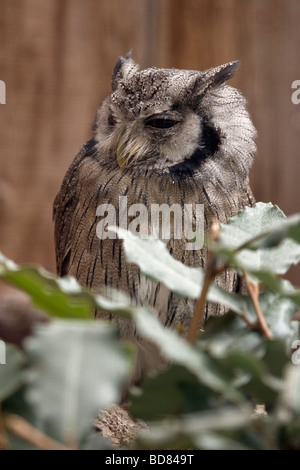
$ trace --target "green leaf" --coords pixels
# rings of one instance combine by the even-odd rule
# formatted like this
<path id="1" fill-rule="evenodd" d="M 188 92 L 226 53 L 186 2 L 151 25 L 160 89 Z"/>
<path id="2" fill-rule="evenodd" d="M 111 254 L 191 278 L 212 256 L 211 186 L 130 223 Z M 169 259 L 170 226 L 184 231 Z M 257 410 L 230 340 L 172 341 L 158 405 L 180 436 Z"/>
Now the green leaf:
<path id="1" fill-rule="evenodd" d="M 74 278 L 70 277 L 63 279 L 56 278 L 42 268 L 36 267 L 20 267 L 0 254 L 0 276 L 5 279 L 31 296 L 33 302 L 36 307 L 41 309 L 51 315 L 62 317 L 83 318 L 91 318 L 90 310 L 88 304 L 82 302 L 78 302 L 74 295 L 82 292 L 82 288 Z"/>
<path id="2" fill-rule="evenodd" d="M 287 234 L 286 236 L 292 239 L 298 243 L 300 243 L 300 215 L 298 214 L 294 215 L 296 216 L 292 216 L 288 218 L 289 225 L 288 227 Z"/>
<path id="3" fill-rule="evenodd" d="M 254 400 L 254 403 L 264 403 L 268 405 L 274 404 L 279 391 L 282 385 L 281 374 L 283 366 L 287 361 L 286 348 L 282 340 L 275 340 L 269 341 L 263 340 L 262 336 L 258 332 L 251 330 L 240 318 L 230 313 L 222 317 L 210 319 L 208 322 L 206 331 L 201 336 L 198 342 L 198 346 L 205 349 L 212 355 L 222 363 L 223 370 L 234 375 L 235 379 L 231 381 L 237 387 Z M 286 339 L 282 332 L 278 331 L 278 335 Z M 274 300 L 274 294 L 270 295 Z"/>
<path id="4" fill-rule="evenodd" d="M 277 246 L 286 238 L 290 238 L 300 244 L 300 214 L 294 214 L 274 226 L 273 228 L 266 231 L 256 237 L 256 239 L 246 244 L 249 249 L 267 248 L 271 248 Z"/>
<path id="5" fill-rule="evenodd" d="M 146 379 L 142 390 L 132 390 L 129 410 L 132 417 L 142 419 L 146 421 L 152 421 L 166 418 L 167 416 L 178 415 L 194 411 L 206 410 L 220 405 L 212 389 L 200 384 L 195 375 L 182 366 L 174 365 L 163 371 L 151 374 Z M 169 399 L 172 395 L 172 400 Z"/>
<path id="6" fill-rule="evenodd" d="M 278 386 L 272 386 L 272 379 L 269 384 L 267 378 L 263 381 L 263 376 L 261 377 L 253 376 L 246 384 L 241 387 L 241 389 L 252 401 L 253 405 L 258 404 L 263 404 L 268 407 L 273 406 L 277 399 L 278 393 L 279 383 L 275 384 Z"/>
<path id="7" fill-rule="evenodd" d="M 45 433 L 69 445 L 77 445 L 92 426 L 98 411 L 119 400 L 122 392 L 122 387 L 127 377 L 129 370 L 127 354 L 118 339 L 114 328 L 110 325 L 105 323 L 66 321 L 59 320 L 36 328 L 35 334 L 26 341 L 25 348 L 31 363 L 26 376 L 28 402 L 34 409 Z"/>
<path id="8" fill-rule="evenodd" d="M 290 347 L 288 351 L 284 342 L 278 339 L 273 339 L 271 340 L 264 340 L 265 348 L 265 353 L 263 359 L 265 365 L 270 374 L 271 374 L 275 377 L 282 378 L 285 365 L 290 362 Z"/>
<path id="9" fill-rule="evenodd" d="M 295 365 L 291 363 L 285 367 L 284 374 L 284 385 L 278 400 L 278 404 L 276 412 L 277 418 L 281 423 L 285 423 L 290 421 L 294 416 L 300 417 L 300 402 L 299 398 L 300 382 L 300 369 L 299 364 Z"/>
<path id="10" fill-rule="evenodd" d="M 297 311 L 297 307 L 294 302 L 287 298 L 282 297 L 281 294 L 274 293 L 269 291 L 266 291 L 260 295 L 259 299 L 260 305 L 266 321 L 272 333 L 274 338 L 290 341 L 293 336 L 294 332 L 293 327 L 291 324 L 291 318 L 293 314 Z"/>
<path id="11" fill-rule="evenodd" d="M 134 236 L 132 233 L 118 227 L 111 227 L 108 229 L 116 231 L 119 236 L 124 239 L 124 247 L 127 261 L 137 264 L 143 273 L 148 277 L 156 281 L 164 283 L 170 290 L 180 295 L 197 299 L 200 294 L 204 277 L 203 268 L 193 268 L 186 266 L 172 257 L 162 241 L 150 238 L 144 239 Z M 210 302 L 221 303 L 236 312 L 241 314 L 245 311 L 247 299 L 246 296 L 231 293 L 212 283 L 207 298 Z"/>
<path id="12" fill-rule="evenodd" d="M 251 397 L 254 403 L 263 403 L 268 407 L 273 407 L 283 386 L 283 381 L 282 377 L 284 368 L 289 360 L 284 342 L 278 339 L 268 340 L 264 339 L 261 346 L 261 352 L 258 357 L 251 357 L 251 354 L 240 353 L 239 351 L 229 355 L 226 359 L 232 366 L 240 367 L 242 371 L 250 373 L 248 380 L 242 385 L 242 389 L 247 396 Z"/>
<path id="13" fill-rule="evenodd" d="M 263 351 L 261 335 L 256 331 L 250 329 L 243 320 L 231 312 L 221 317 L 210 318 L 207 323 L 205 331 L 198 340 L 199 347 L 205 347 L 213 357 L 222 358 L 235 351 L 252 353 L 259 357 L 261 356 Z M 255 317 L 249 318 L 253 321 Z"/>
<path id="14" fill-rule="evenodd" d="M 108 298 L 101 295 L 92 293 L 91 291 L 82 287 L 74 277 L 68 276 L 61 278 L 55 276 L 40 267 L 30 266 L 19 266 L 10 260 L 6 258 L 0 253 L 0 277 L 2 277 L 31 296 L 34 305 L 54 317 L 83 319 L 88 320 L 92 318 L 91 311 L 98 308 L 118 315 L 126 318 L 130 318 L 131 305 L 130 300 L 126 295 L 111 289 L 108 293 L 111 298 Z"/>
<path id="15" fill-rule="evenodd" d="M 294 241 L 289 239 L 283 239 L 284 236 L 292 235 L 298 226 L 299 220 L 298 214 L 292 221 L 287 221 L 286 217 L 278 207 L 271 204 L 258 203 L 253 207 L 247 207 L 241 211 L 234 217 L 230 219 L 227 225 L 221 225 L 221 250 L 225 248 L 232 250 L 236 253 L 235 260 L 236 265 L 248 271 L 258 271 L 262 270 L 284 275 L 292 264 L 297 264 L 300 260 L 300 245 Z M 283 230 L 280 225 L 284 226 Z"/>
<path id="16" fill-rule="evenodd" d="M 276 206 L 270 203 L 257 202 L 253 207 L 245 207 L 229 220 L 227 224 L 221 224 L 221 239 L 223 244 L 228 247 L 236 249 L 239 249 L 244 246 L 249 247 L 254 239 L 256 242 L 257 237 L 265 236 L 266 232 L 268 235 L 274 227 L 278 228 L 278 224 L 286 221 L 286 217 L 282 211 Z"/>
<path id="17" fill-rule="evenodd" d="M 240 438 L 242 435 L 242 429 L 233 438 L 227 437 L 219 433 L 207 432 L 209 433 L 201 433 L 197 436 L 194 437 L 194 439 L 197 449 L 202 450 L 245 450 L 262 449 L 262 447 L 257 441 L 253 447 L 254 442 L 251 442 L 252 445 L 250 446 L 243 443 Z"/>
<path id="18" fill-rule="evenodd" d="M 79 448 L 79 450 L 103 450 L 116 451 L 116 448 L 108 438 L 105 438 L 98 433 L 96 433 L 93 429 L 86 437 L 82 443 Z"/>
<path id="19" fill-rule="evenodd" d="M 177 332 L 169 328 L 163 327 L 156 315 L 152 310 L 141 307 L 132 310 L 132 315 L 138 332 L 141 337 L 148 340 L 156 345 L 163 357 L 175 364 L 181 365 L 185 367 L 197 377 L 200 382 L 216 391 L 221 391 L 230 398 L 241 402 L 242 398 L 233 388 L 228 379 L 228 375 L 222 371 L 221 367 L 208 355 L 192 346 L 179 336 Z"/>
<path id="20" fill-rule="evenodd" d="M 195 298 L 199 296 L 203 279 L 203 270 L 200 268 L 191 268 L 176 260 L 170 254 L 165 245 L 162 241 L 151 238 L 140 238 L 125 230 L 118 227 L 109 227 L 110 230 L 114 230 L 123 241 L 127 261 L 138 265 L 142 272 L 148 277 L 156 281 L 163 282 L 170 290 L 175 292 L 180 295 Z"/>
<path id="21" fill-rule="evenodd" d="M 244 449 L 248 447 L 236 439 L 227 437 L 221 434 L 222 431 L 237 431 L 236 438 L 241 433 L 243 428 L 249 425 L 251 417 L 251 408 L 241 408 L 219 407 L 219 409 L 187 414 L 178 418 L 171 419 L 150 423 L 148 431 L 138 436 L 135 448 L 152 449 L 189 449 L 193 448 L 198 449 L 211 449 L 215 448 L 226 449 Z M 205 439 L 205 436 L 211 436 L 211 439 Z"/>

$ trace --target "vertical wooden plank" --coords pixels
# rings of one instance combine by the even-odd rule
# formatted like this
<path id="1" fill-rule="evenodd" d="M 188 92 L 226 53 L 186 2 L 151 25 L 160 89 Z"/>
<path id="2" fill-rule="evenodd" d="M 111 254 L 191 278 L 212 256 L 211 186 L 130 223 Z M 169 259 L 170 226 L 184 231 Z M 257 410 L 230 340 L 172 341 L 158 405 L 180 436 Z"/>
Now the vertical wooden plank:
<path id="1" fill-rule="evenodd" d="M 163 24 L 160 41 L 164 45 L 159 54 L 160 65 L 187 68 L 203 69 L 235 59 L 241 59 L 241 66 L 236 77 L 231 83 L 241 88 L 248 99 L 250 109 L 259 132 L 259 148 L 253 174 L 253 182 L 258 200 L 270 200 L 279 204 L 286 213 L 294 212 L 299 208 L 296 178 L 299 168 L 299 160 L 297 156 L 298 141 L 297 132 L 300 114 L 291 103 L 291 82 L 300 76 L 298 53 L 298 46 L 300 38 L 300 30 L 297 25 L 300 13 L 300 3 L 296 0 L 250 0 L 246 2 L 237 0 L 229 0 L 225 2 L 221 0 L 163 0 Z M 294 192 L 288 182 L 293 182 Z"/>
<path id="2" fill-rule="evenodd" d="M 7 84 L 7 104 L 0 107 L 1 172 L 0 177 L 0 215 L 1 221 L 0 248 L 6 255 L 18 262 L 37 262 L 51 270 L 55 270 L 53 238 L 52 204 L 68 165 L 83 144 L 91 135 L 91 128 L 98 105 L 109 91 L 111 73 L 118 56 L 133 48 L 136 60 L 145 63 L 148 49 L 143 27 L 146 16 L 145 0 L 132 0 L 128 3 L 121 0 L 49 0 L 45 2 L 38 0 L 2 0 L 0 19 L 0 78 Z"/>
<path id="3" fill-rule="evenodd" d="M 300 4 L 298 0 L 182 0 L 69 0 L 0 0 L 0 80 L 5 81 L 7 88 L 7 103 L 0 106 L 1 171 L 0 176 L 0 249 L 18 262 L 38 262 L 50 269 L 54 270 L 53 229 L 51 217 L 52 203 L 66 169 L 80 147 L 91 135 L 91 126 L 98 104 L 109 91 L 111 71 L 118 56 L 133 48 L 133 56 L 142 67 L 153 65 L 164 67 L 203 69 L 237 58 L 241 60 L 241 68 L 231 83 L 241 89 L 248 99 L 249 107 L 258 131 L 258 151 L 252 174 L 252 183 L 257 200 L 270 201 L 277 204 L 288 214 L 299 211 L 299 193 L 298 180 L 300 167 L 298 154 L 300 122 L 300 107 L 291 103 L 291 83 L 300 78 L 300 70 L 298 57 Z"/>
<path id="4" fill-rule="evenodd" d="M 184 68 L 203 69 L 234 59 L 241 59 L 241 66 L 236 76 L 230 83 L 240 88 L 247 98 L 251 114 L 258 131 L 258 149 L 251 177 L 252 185 L 257 200 L 277 204 L 287 215 L 299 211 L 299 183 L 300 163 L 299 154 L 300 106 L 293 105 L 291 101 L 291 85 L 293 81 L 300 78 L 299 52 L 300 34 L 299 22 L 300 12 L 300 2 L 296 0 L 251 0 L 245 1 L 233 0 L 163 0 L 160 36 L 160 42 L 163 46 L 159 53 L 159 62 L 161 66 Z M 299 285 L 300 267 L 290 277 Z"/>
<path id="5" fill-rule="evenodd" d="M 1 20 L 3 28 L 2 32 L 4 44 L 0 51 L 1 75 L 7 84 L 7 104 L 0 109 L 1 173 L 1 190 L 0 199 L 1 221 L 0 246 L 4 253 L 18 260 L 37 260 L 36 256 L 40 250 L 40 241 L 44 238 L 48 241 L 43 244 L 41 260 L 44 261 L 43 251 L 48 258 L 52 247 L 48 233 L 44 234 L 45 226 L 49 228 L 48 222 L 50 205 L 46 201 L 46 192 L 49 187 L 48 168 L 51 172 L 51 162 L 48 149 L 51 137 L 51 130 L 53 117 L 52 78 L 53 61 L 51 53 L 46 51 L 51 51 L 51 36 L 48 30 L 54 30 L 55 1 L 43 4 L 29 0 L 25 2 L 15 0 L 11 2 L 4 1 L 1 5 Z M 44 16 L 45 22 L 40 21 Z"/>

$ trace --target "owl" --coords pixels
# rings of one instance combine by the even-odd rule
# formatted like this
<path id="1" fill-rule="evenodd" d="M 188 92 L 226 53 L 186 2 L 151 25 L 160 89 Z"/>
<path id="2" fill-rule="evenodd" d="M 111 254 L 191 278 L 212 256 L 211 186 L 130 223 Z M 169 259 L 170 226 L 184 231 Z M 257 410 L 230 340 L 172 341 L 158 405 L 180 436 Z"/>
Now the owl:
<path id="1" fill-rule="evenodd" d="M 135 264 L 128 264 L 125 257 L 122 241 L 106 229 L 99 234 L 99 224 L 110 208 L 114 210 L 111 225 L 132 221 L 130 211 L 123 208 L 146 207 L 146 223 L 153 207 L 191 207 L 190 220 L 195 223 L 196 207 L 202 207 L 202 224 L 204 233 L 208 231 L 213 218 L 224 224 L 243 207 L 255 203 L 249 182 L 249 175 L 255 150 L 255 129 L 247 111 L 245 99 L 239 91 L 225 84 L 237 70 L 238 62 L 232 62 L 204 71 L 151 68 L 140 70 L 129 54 L 118 59 L 112 75 L 112 92 L 99 107 L 95 121 L 93 138 L 84 145 L 67 171 L 54 204 L 55 241 L 58 276 L 73 275 L 84 286 L 100 292 L 106 286 L 125 291 L 135 305 L 149 305 L 155 309 L 163 325 L 174 328 L 180 325 L 181 329 L 186 329 L 191 319 L 195 302 L 172 293 L 161 283 L 155 283 L 147 279 Z M 159 354 L 152 345 L 141 340 L 130 322 L 114 319 L 119 325 L 122 336 L 135 342 L 138 350 L 134 380 L 138 383 L 145 371 L 157 367 L 160 361 Z M 206 268 L 207 250 L 203 247 L 187 248 L 187 235 L 178 236 L 174 222 L 167 237 L 161 237 L 174 258 L 189 266 Z M 216 277 L 216 283 L 232 292 L 241 291 L 241 281 L 236 273 L 228 270 Z M 225 310 L 221 305 L 207 303 L 204 318 L 223 314 Z M 149 224 L 145 223 L 140 231 L 151 233 Z M 96 311 L 94 316 L 106 318 L 105 313 Z M 175 220 L 175 214 L 171 211 L 171 222 Z"/>

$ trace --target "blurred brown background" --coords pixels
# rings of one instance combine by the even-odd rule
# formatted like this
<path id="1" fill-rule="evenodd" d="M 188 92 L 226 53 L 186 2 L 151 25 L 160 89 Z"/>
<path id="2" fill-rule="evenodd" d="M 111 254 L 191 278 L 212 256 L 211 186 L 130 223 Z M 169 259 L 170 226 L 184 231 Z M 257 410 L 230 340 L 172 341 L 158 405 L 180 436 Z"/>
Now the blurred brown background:
<path id="1" fill-rule="evenodd" d="M 257 200 L 276 203 L 287 215 L 299 211 L 299 179 L 300 105 L 291 104 L 292 82 L 300 78 L 299 50 L 300 38 L 300 0 L 294 0 L 28 0 L 0 0 L 0 79 L 6 82 L 6 105 L 0 105 L 0 147 L 1 163 L 0 186 L 0 251 L 17 262 L 38 263 L 55 272 L 53 237 L 52 204 L 66 170 L 81 146 L 91 135 L 91 128 L 98 104 L 110 90 L 110 76 L 117 58 L 132 48 L 134 59 L 143 67 L 152 66 L 203 69 L 235 59 L 241 59 L 241 66 L 236 77 L 231 83 L 241 89 L 248 99 L 250 111 L 259 134 L 256 160 L 252 174 L 252 185 Z M 294 270 L 293 279 L 299 286 L 299 271 Z"/>

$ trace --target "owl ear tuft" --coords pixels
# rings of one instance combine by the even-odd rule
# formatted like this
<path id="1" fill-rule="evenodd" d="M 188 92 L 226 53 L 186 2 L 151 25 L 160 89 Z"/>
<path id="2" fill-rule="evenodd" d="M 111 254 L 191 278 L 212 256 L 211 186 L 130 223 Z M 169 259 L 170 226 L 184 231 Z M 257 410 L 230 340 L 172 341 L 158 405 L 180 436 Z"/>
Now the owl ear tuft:
<path id="1" fill-rule="evenodd" d="M 240 63 L 239 61 L 233 61 L 222 65 L 215 68 L 208 69 L 205 73 L 203 79 L 207 87 L 212 88 L 218 87 L 231 78 L 235 73 Z"/>
<path id="2" fill-rule="evenodd" d="M 119 57 L 114 68 L 112 75 L 112 90 L 115 91 L 118 85 L 119 80 L 123 79 L 124 77 L 128 78 L 133 75 L 138 71 L 138 67 L 131 58 L 131 51 L 132 53 L 131 49 L 124 57 Z"/>
<path id="3" fill-rule="evenodd" d="M 238 67 L 240 63 L 239 61 L 233 61 L 228 63 L 209 69 L 200 75 L 197 79 L 193 90 L 194 100 L 196 99 L 197 104 L 201 98 L 205 95 L 208 90 L 217 88 L 223 84 L 233 76 Z"/>

